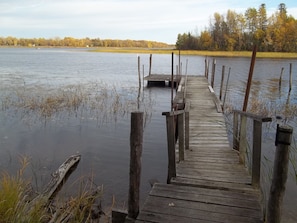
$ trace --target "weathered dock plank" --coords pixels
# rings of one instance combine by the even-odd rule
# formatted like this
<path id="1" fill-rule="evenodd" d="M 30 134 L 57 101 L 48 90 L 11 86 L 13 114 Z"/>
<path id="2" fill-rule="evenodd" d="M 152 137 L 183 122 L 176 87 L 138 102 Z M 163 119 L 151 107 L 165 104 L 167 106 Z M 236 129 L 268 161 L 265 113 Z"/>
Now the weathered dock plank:
<path id="1" fill-rule="evenodd" d="M 142 211 L 138 217 L 139 222 L 217 222 L 260 222 L 259 208 L 259 204 L 251 194 L 246 194 L 238 192 L 220 190 L 218 189 L 209 189 L 175 185 L 155 184 L 143 209 L 144 213 Z M 150 219 L 156 215 L 163 216 L 163 219 Z"/>
<path id="2" fill-rule="evenodd" d="M 243 165 L 239 163 L 238 152 L 231 148 L 228 139 L 224 117 L 218 108 L 218 104 L 206 78 L 201 76 L 188 76 L 186 95 L 186 101 L 190 101 L 189 122 L 190 131 L 189 136 L 189 149 L 185 151 L 184 160 L 176 163 L 176 177 L 171 179 L 170 184 L 154 184 L 154 185 L 142 209 L 139 214 L 136 222 L 233 222 L 263 222 L 263 218 L 260 203 L 260 195 L 259 191 L 251 186 L 251 177 Z"/>

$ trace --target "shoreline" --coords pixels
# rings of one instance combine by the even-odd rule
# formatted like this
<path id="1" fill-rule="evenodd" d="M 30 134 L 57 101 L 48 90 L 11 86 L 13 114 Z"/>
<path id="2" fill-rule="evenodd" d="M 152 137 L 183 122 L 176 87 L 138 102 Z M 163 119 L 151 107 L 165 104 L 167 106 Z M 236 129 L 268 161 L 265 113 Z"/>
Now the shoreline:
<path id="1" fill-rule="evenodd" d="M 108 47 L 104 48 L 93 48 L 88 50 L 91 52 L 95 52 L 118 53 L 134 53 L 143 54 L 147 53 L 154 54 L 171 54 L 172 52 L 175 54 L 179 54 L 179 50 L 166 48 L 167 49 L 160 49 L 138 48 L 121 48 Z M 202 50 L 204 51 L 196 50 L 181 50 L 180 53 L 182 55 L 187 55 L 217 57 L 251 57 L 252 55 L 252 51 L 212 51 Z M 296 59 L 297 57 L 297 52 L 295 53 L 279 52 L 257 52 L 257 58 L 261 58 L 282 59 Z"/>
<path id="2" fill-rule="evenodd" d="M 12 46 L 0 46 L 0 48 L 17 48 L 40 49 L 84 49 L 90 52 L 113 53 L 125 53 L 148 54 L 169 54 L 173 53 L 179 55 L 179 50 L 172 48 L 144 48 L 130 47 L 132 48 L 120 47 L 74 47 L 52 46 L 28 47 L 16 46 L 10 47 Z M 181 50 L 180 53 L 182 55 L 191 55 L 195 56 L 214 57 L 252 57 L 252 51 L 218 51 L 196 50 Z M 297 59 L 297 52 L 293 53 L 285 52 L 257 52 L 257 58 L 285 59 Z"/>

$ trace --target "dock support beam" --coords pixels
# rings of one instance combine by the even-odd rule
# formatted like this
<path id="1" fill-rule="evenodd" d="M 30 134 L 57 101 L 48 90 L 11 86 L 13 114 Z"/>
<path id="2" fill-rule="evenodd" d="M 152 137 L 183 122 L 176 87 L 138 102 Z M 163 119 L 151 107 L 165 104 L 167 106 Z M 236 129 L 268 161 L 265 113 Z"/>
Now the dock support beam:
<path id="1" fill-rule="evenodd" d="M 143 112 L 131 112 L 131 121 L 130 144 L 130 169 L 129 174 L 130 178 L 129 182 L 129 186 L 128 209 L 128 214 L 127 219 L 136 219 L 138 215 L 139 211 L 139 193 L 141 173 L 141 161 L 143 141 Z"/>

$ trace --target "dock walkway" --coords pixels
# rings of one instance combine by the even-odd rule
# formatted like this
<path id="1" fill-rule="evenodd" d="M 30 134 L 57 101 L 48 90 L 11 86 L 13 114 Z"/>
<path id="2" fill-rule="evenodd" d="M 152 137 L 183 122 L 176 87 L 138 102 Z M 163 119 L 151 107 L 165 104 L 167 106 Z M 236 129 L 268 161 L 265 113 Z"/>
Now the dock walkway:
<path id="1" fill-rule="evenodd" d="M 187 85 L 186 100 L 190 101 L 189 121 L 190 129 L 190 133 L 189 150 L 185 150 L 185 160 L 178 163 L 176 168 L 177 174 L 176 178 L 171 179 L 171 184 L 155 183 L 137 218 L 136 222 L 183 222 L 187 223 L 194 222 L 204 222 L 208 223 L 213 222 L 263 222 L 263 218 L 260 203 L 260 195 L 259 191 L 251 186 L 251 178 L 243 165 L 239 164 L 238 153 L 231 148 L 228 139 L 225 122 L 223 114 L 218 112 L 213 93 L 209 89 L 209 85 L 207 79 L 201 76 L 188 77 Z"/>

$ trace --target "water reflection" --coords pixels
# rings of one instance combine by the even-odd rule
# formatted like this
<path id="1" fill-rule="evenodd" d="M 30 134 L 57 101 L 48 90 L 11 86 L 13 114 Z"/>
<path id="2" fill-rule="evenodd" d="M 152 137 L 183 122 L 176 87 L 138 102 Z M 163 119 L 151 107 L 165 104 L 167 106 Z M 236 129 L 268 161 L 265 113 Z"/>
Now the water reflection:
<path id="1" fill-rule="evenodd" d="M 143 161 L 141 188 L 143 200 L 150 188 L 148 181 L 153 178 L 161 182 L 166 181 L 167 160 L 165 119 L 160 113 L 170 110 L 170 89 L 146 88 L 139 93 L 137 63 L 137 55 L 131 54 L 120 54 L 90 53 L 77 50 L 59 49 L 42 49 L 37 51 L 30 49 L 0 49 L 0 96 L 1 100 L 0 121 L 0 170 L 8 170 L 13 173 L 18 167 L 18 155 L 28 155 L 31 159 L 31 170 L 36 188 L 42 188 L 54 170 L 69 156 L 78 152 L 82 155 L 82 159 L 76 171 L 69 180 L 74 182 L 82 176 L 89 176 L 99 185 L 104 184 L 105 203 L 111 202 L 112 195 L 116 196 L 119 204 L 126 203 L 128 188 L 129 146 L 129 111 L 139 109 L 145 111 L 146 119 L 144 138 Z M 257 59 L 255 67 L 250 100 L 250 108 L 267 112 L 273 116 L 284 114 L 289 117 L 283 121 L 296 127 L 297 76 L 295 70 L 297 66 L 297 61 L 291 60 Z M 221 57 L 216 59 L 215 91 L 219 93 L 222 66 L 226 66 L 226 71 L 231 67 L 229 86 L 227 90 L 226 107 L 242 109 L 244 93 L 250 64 L 250 58 L 225 58 Z M 47 101 L 49 94 L 57 97 L 64 94 L 69 100 L 74 92 L 81 103 L 75 105 L 75 109 L 61 109 L 61 103 L 53 112 L 51 116 L 38 116 L 24 105 L 24 97 L 37 102 Z M 263 154 L 265 163 L 263 170 L 269 173 L 273 154 L 275 130 L 274 123 L 264 125 L 264 145 Z M 181 62 L 188 65 L 182 67 L 182 72 L 192 75 L 199 75 L 204 74 L 204 57 L 194 56 L 181 56 Z M 153 55 L 153 62 L 152 73 L 171 73 L 171 55 Z M 286 213 L 289 217 L 297 203 L 294 195 L 297 191 L 296 182 L 290 178 L 285 201 Z M 289 63 L 293 64 L 293 86 L 290 95 L 288 86 L 289 82 L 288 67 Z M 140 55 L 145 74 L 148 73 L 149 54 Z M 283 79 L 280 89 L 278 80 L 282 66 L 284 68 Z M 116 97 L 110 100 L 109 96 L 113 93 Z M 296 144 L 292 154 L 296 154 Z M 118 108 L 115 116 L 115 106 Z M 291 164 L 291 174 L 294 169 Z M 177 56 L 173 60 L 178 61 Z"/>

